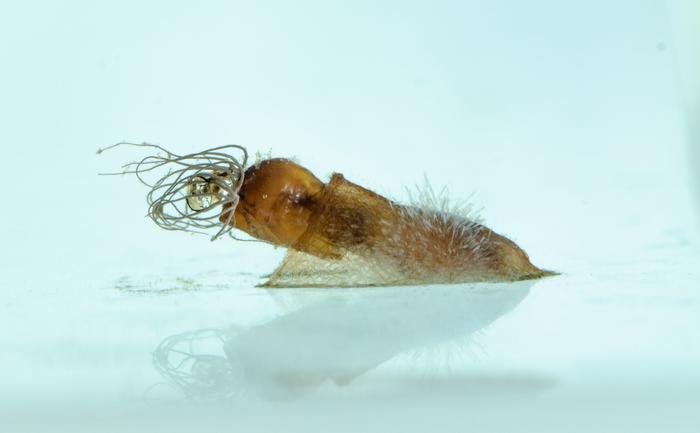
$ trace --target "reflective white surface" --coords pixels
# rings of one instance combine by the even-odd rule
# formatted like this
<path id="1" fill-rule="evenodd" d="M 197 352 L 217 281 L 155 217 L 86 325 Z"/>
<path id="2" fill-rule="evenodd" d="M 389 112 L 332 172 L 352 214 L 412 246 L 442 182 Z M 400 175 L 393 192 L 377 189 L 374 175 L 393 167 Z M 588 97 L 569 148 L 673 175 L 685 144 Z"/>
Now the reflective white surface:
<path id="1" fill-rule="evenodd" d="M 559 423 L 592 416 L 605 407 L 608 425 L 652 432 L 673 416 L 679 431 L 691 431 L 699 398 L 700 322 L 696 269 L 698 255 L 690 249 L 678 249 L 672 260 L 652 259 L 586 269 L 535 282 L 447 286 L 347 289 L 266 289 L 251 287 L 256 278 L 223 272 L 191 276 L 198 286 L 177 277 L 149 278 L 83 292 L 83 296 L 61 302 L 59 294 L 47 298 L 47 304 L 22 301 L 6 309 L 5 328 L 30 331 L 6 333 L 3 383 L 4 407 L 20 418 L 34 414 L 82 413 L 89 408 L 108 419 L 123 419 L 111 412 L 128 402 L 126 413 L 136 412 L 152 422 L 167 423 L 190 410 L 195 413 L 173 427 L 202 418 L 224 422 L 231 420 L 259 431 L 270 425 L 284 426 L 303 413 L 313 416 L 320 411 L 332 421 L 350 411 L 358 411 L 349 426 L 376 410 L 386 415 L 395 428 L 417 417 L 440 416 L 450 425 L 468 422 L 490 425 L 492 418 L 469 419 L 500 407 L 504 416 L 532 416 L 557 408 Z M 187 396 L 203 403 L 190 407 L 172 406 Z M 168 375 L 160 375 L 154 366 L 170 362 Z M 268 411 L 279 412 L 281 417 L 263 422 Z M 25 317 L 43 318 L 28 327 Z M 217 262 L 237 262 L 234 254 Z M 180 378 L 180 386 L 171 385 L 174 373 Z M 504 423 L 500 428 L 508 430 L 519 425 Z M 216 267 L 217 259 L 210 258 L 207 265 Z M 534 419 L 532 428 L 545 428 Z"/>

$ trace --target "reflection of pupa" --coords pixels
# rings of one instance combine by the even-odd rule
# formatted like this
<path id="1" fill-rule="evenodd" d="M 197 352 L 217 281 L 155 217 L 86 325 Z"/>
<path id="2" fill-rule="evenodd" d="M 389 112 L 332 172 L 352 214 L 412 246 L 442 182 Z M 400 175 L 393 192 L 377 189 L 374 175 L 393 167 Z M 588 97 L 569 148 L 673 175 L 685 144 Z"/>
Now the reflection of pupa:
<path id="1" fill-rule="evenodd" d="M 167 381 L 175 385 L 190 398 L 253 397 L 257 396 L 272 400 L 287 400 L 303 397 L 331 383 L 339 387 L 352 386 L 367 391 L 378 385 L 384 390 L 390 378 L 385 374 L 368 378 L 366 374 L 383 365 L 392 371 L 405 360 L 410 359 L 410 371 L 402 370 L 413 379 L 399 381 L 411 389 L 398 388 L 397 392 L 417 390 L 416 385 L 428 378 L 429 388 L 439 384 L 437 373 L 446 373 L 442 389 L 452 389 L 477 395 L 490 386 L 511 386 L 520 391 L 541 389 L 552 384 L 548 378 L 504 376 L 492 383 L 481 374 L 474 377 L 450 369 L 451 360 L 474 351 L 473 342 L 483 330 L 519 305 L 528 294 L 535 280 L 512 283 L 476 284 L 467 286 L 404 287 L 398 292 L 392 289 L 333 291 L 269 291 L 275 301 L 285 306 L 272 320 L 249 327 L 233 326 L 227 329 L 203 329 L 167 337 L 155 350 L 153 356 L 154 365 Z"/>
<path id="2" fill-rule="evenodd" d="M 254 237 L 288 248 L 288 255 L 264 285 L 272 287 L 322 286 L 396 285 L 488 281 L 509 281 L 537 278 L 552 274 L 532 265 L 526 253 L 511 241 L 469 218 L 444 210 L 400 205 L 347 180 L 340 174 L 333 174 L 329 182 L 325 185 L 306 169 L 286 159 L 269 159 L 254 165 L 246 171 L 233 221 L 226 206 L 219 220 L 228 221 Z"/>

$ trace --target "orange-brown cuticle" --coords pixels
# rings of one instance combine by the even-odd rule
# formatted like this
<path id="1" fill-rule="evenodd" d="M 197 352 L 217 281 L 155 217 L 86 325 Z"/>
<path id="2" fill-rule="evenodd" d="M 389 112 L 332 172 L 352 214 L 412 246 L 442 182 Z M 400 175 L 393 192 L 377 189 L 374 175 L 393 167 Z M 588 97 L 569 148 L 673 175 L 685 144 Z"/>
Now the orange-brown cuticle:
<path id="1" fill-rule="evenodd" d="M 254 237 L 281 246 L 292 246 L 306 229 L 315 206 L 315 197 L 323 190 L 324 184 L 308 170 L 287 159 L 271 159 L 262 161 L 246 170 L 244 181 L 239 193 L 239 202 L 234 213 L 235 227 Z M 219 220 L 225 222 L 229 218 L 225 208 Z"/>

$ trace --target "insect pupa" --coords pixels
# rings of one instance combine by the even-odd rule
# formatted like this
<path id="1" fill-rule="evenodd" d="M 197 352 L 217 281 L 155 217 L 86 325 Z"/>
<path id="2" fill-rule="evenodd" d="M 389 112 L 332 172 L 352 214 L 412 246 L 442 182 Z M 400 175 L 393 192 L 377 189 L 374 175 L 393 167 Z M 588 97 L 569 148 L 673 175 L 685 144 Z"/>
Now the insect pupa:
<path id="1" fill-rule="evenodd" d="M 406 205 L 395 202 L 348 180 L 341 173 L 334 173 L 326 183 L 302 166 L 286 158 L 270 158 L 248 165 L 248 153 L 244 147 L 233 145 L 222 146 L 191 154 L 179 155 L 153 144 L 119 143 L 111 147 L 126 145 L 146 147 L 160 152 L 124 166 L 122 173 L 132 173 L 151 190 L 147 194 L 148 216 L 163 229 L 205 233 L 213 231 L 212 240 L 228 235 L 232 237 L 234 228 L 260 241 L 287 248 L 287 255 L 263 285 L 269 287 L 326 287 L 441 284 L 487 281 L 513 281 L 539 278 L 554 274 L 533 265 L 525 252 L 509 239 L 491 230 L 468 214 L 449 208 L 446 201 L 429 189 L 423 190 L 421 202 Z"/>

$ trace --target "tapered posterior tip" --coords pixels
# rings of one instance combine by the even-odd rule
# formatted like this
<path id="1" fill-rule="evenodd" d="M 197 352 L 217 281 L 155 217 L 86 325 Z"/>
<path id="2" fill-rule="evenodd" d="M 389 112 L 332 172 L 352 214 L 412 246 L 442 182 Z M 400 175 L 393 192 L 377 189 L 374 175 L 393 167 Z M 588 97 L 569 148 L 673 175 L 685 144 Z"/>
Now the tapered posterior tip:
<path id="1" fill-rule="evenodd" d="M 521 274 L 516 280 L 518 281 L 529 280 L 539 279 L 549 277 L 560 275 L 560 273 L 548 270 L 542 270 L 535 267 L 533 272 Z"/>

